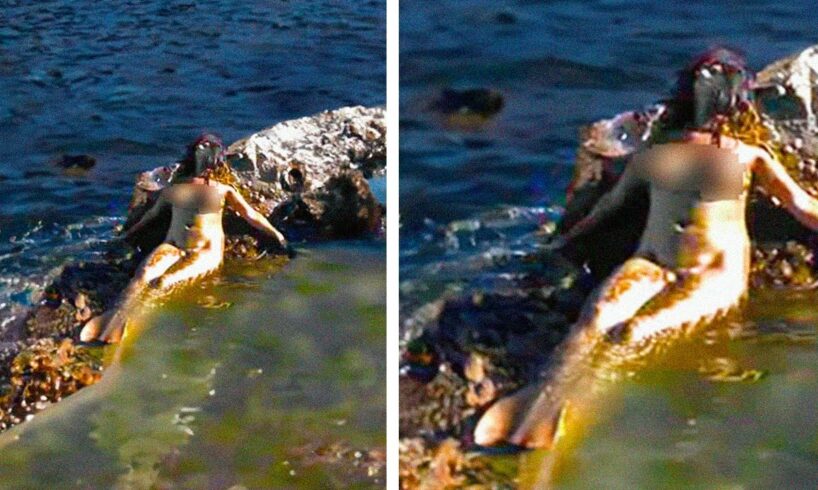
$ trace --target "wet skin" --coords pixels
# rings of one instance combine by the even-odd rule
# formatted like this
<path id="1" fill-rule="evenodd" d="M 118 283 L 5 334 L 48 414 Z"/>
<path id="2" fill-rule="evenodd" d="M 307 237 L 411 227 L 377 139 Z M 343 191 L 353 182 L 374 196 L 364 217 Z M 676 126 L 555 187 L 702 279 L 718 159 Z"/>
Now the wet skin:
<path id="1" fill-rule="evenodd" d="M 140 265 L 131 281 L 110 310 L 88 322 L 80 334 L 81 341 L 101 340 L 107 342 L 119 342 L 124 334 L 128 315 L 145 290 L 152 289 L 163 293 L 175 285 L 207 275 L 217 269 L 222 263 L 225 237 L 222 225 L 222 216 L 225 204 L 239 214 L 251 225 L 278 240 L 282 246 L 286 246 L 286 239 L 232 187 L 201 178 L 192 178 L 163 190 L 154 204 L 137 223 L 127 231 L 126 237 L 132 236 L 157 217 L 165 207 L 171 206 L 172 218 L 166 238 Z"/>
<path id="2" fill-rule="evenodd" d="M 745 213 L 751 179 L 808 228 L 818 231 L 818 201 L 800 188 L 781 165 L 763 150 L 724 136 L 715 144 L 711 133 L 688 131 L 676 142 L 655 146 L 635 155 L 615 186 L 602 197 L 586 218 L 575 225 L 559 242 L 566 243 L 590 231 L 607 216 L 616 212 L 636 186 L 648 185 L 650 200 L 648 219 L 636 255 L 624 263 L 591 294 L 569 336 L 554 356 L 553 366 L 542 383 L 534 384 L 498 402 L 485 413 L 475 430 L 475 441 L 481 445 L 492 445 L 505 441 L 525 447 L 546 447 L 553 444 L 565 404 L 587 396 L 594 390 L 597 368 L 602 365 L 610 367 L 639 352 L 655 337 L 670 335 L 713 320 L 736 306 L 746 294 L 750 261 L 750 243 L 746 228 Z"/>

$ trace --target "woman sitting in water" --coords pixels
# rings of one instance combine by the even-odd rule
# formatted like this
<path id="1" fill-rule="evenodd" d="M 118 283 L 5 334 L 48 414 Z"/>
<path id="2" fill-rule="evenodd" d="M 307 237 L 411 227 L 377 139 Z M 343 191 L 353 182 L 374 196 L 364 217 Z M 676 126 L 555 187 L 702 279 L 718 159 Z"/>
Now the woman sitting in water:
<path id="1" fill-rule="evenodd" d="M 283 248 L 287 245 L 284 236 L 268 222 L 266 218 L 251 207 L 237 190 L 230 186 L 211 180 L 208 176 L 218 165 L 223 164 L 224 149 L 220 140 L 213 135 L 204 135 L 190 145 L 186 156 L 175 173 L 171 187 L 162 190 L 152 207 L 145 212 L 141 219 L 126 231 L 126 238 L 133 236 L 158 216 L 163 208 L 171 206 L 172 218 L 166 238 L 140 265 L 130 283 L 120 296 L 112 309 L 88 322 L 80 333 L 80 340 L 85 341 L 101 340 L 107 342 L 118 342 L 123 335 L 128 315 L 143 291 L 150 287 L 159 290 L 165 290 L 177 284 L 203 276 L 217 269 L 222 263 L 225 237 L 222 225 L 222 216 L 225 203 L 254 227 L 276 239 Z"/>
<path id="2" fill-rule="evenodd" d="M 714 320 L 736 306 L 747 293 L 751 246 L 744 216 L 752 177 L 772 197 L 778 199 L 797 220 L 812 230 L 818 230 L 818 201 L 803 190 L 767 150 L 725 135 L 726 121 L 736 121 L 742 115 L 755 114 L 746 97 L 749 81 L 742 57 L 726 49 L 714 49 L 702 56 L 682 73 L 670 114 L 674 120 L 667 124 L 662 141 L 634 155 L 614 187 L 601 198 L 589 214 L 558 241 L 563 244 L 590 231 L 599 221 L 615 212 L 637 186 L 647 186 L 651 200 L 647 220 L 636 255 L 626 261 L 589 296 L 575 326 L 556 355 L 554 366 L 544 381 L 499 401 L 484 414 L 475 431 L 475 441 L 484 446 L 505 441 L 530 448 L 552 445 L 566 404 L 593 391 L 593 366 L 616 355 L 636 356 L 651 346 L 650 338 Z"/>

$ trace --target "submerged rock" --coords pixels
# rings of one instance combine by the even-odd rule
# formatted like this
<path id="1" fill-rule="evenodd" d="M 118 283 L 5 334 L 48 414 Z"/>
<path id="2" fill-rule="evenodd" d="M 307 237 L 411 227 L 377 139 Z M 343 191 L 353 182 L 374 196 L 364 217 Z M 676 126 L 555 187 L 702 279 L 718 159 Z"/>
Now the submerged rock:
<path id="1" fill-rule="evenodd" d="M 448 88 L 441 91 L 431 103 L 429 109 L 443 116 L 446 125 L 465 130 L 476 129 L 480 127 L 501 111 L 505 103 L 503 95 L 497 90 L 482 88 L 459 90 Z"/>
<path id="2" fill-rule="evenodd" d="M 340 441 L 327 444 L 309 444 L 294 448 L 290 453 L 306 467 L 318 464 L 331 467 L 343 475 L 343 481 L 347 484 L 358 481 L 364 483 L 383 484 L 385 477 L 384 472 L 386 464 L 386 455 L 381 449 L 356 449 L 346 442 Z"/>
<path id="3" fill-rule="evenodd" d="M 432 109 L 443 114 L 469 114 L 480 115 L 484 117 L 490 117 L 498 113 L 503 108 L 504 102 L 502 94 L 495 90 L 483 88 L 479 88 L 462 90 L 450 89 L 448 88 L 443 90 L 435 100 L 430 104 Z"/>
<path id="4" fill-rule="evenodd" d="M 71 339 L 56 340 L 52 338 L 41 339 L 22 349 L 11 360 L 0 398 L 0 429 L 5 429 L 26 420 L 53 403 L 57 402 L 84 387 L 95 383 L 101 378 L 102 364 L 100 357 L 88 350 L 76 347 Z"/>
<path id="5" fill-rule="evenodd" d="M 68 172 L 80 172 L 88 170 L 94 167 L 97 162 L 95 158 L 89 155 L 63 155 L 56 164 L 56 165 Z"/>

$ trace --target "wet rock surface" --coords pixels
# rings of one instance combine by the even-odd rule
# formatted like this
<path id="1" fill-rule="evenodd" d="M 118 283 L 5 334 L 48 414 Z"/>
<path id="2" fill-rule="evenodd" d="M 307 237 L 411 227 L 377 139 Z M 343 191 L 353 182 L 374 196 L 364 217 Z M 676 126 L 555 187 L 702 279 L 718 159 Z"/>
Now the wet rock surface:
<path id="1" fill-rule="evenodd" d="M 270 217 L 272 221 L 285 230 L 303 236 L 318 238 L 350 238 L 371 235 L 381 235 L 384 231 L 385 207 L 375 199 L 366 180 L 360 171 L 343 171 L 327 180 L 322 187 L 294 195 L 274 210 Z"/>
<path id="2" fill-rule="evenodd" d="M 385 208 L 372 194 L 366 178 L 385 173 L 385 114 L 382 108 L 349 107 L 281 123 L 230 145 L 228 160 L 237 165 L 227 178 L 293 242 L 342 238 L 362 238 L 383 236 Z M 91 318 L 108 308 L 127 283 L 142 258 L 164 239 L 170 217 L 169 212 L 128 243 L 118 240 L 112 241 L 99 261 L 66 264 L 32 307 L 4 328 L 0 343 L 0 386 L 5 386 L 0 403 L 3 412 L 0 429 L 8 428 L 48 405 L 99 379 L 103 365 L 97 358 L 100 348 L 75 344 L 82 326 Z M 277 245 L 230 212 L 225 212 L 226 259 L 251 260 L 269 253 L 284 253 Z M 162 189 L 171 182 L 175 164 L 142 173 L 137 177 L 127 216 L 127 223 L 138 220 Z M 374 459 L 366 468 L 378 466 Z"/>
<path id="3" fill-rule="evenodd" d="M 431 447 L 421 438 L 401 439 L 399 460 L 401 489 L 429 489 L 480 488 L 508 489 L 517 488 L 513 476 L 496 471 L 486 459 L 476 455 L 464 453 L 460 443 L 453 439 L 447 439 L 436 447 Z"/>
<path id="4" fill-rule="evenodd" d="M 77 348 L 71 338 L 59 340 L 52 338 L 42 338 L 22 348 L 13 358 L 7 368 L 0 393 L 0 429 L 5 429 L 33 417 L 39 411 L 86 386 L 96 383 L 102 376 L 102 362 L 97 352 Z"/>
<path id="5" fill-rule="evenodd" d="M 547 366 L 551 354 L 567 332 L 591 288 L 634 252 L 647 216 L 647 194 L 634 194 L 624 208 L 593 233 L 560 250 L 570 265 L 556 257 L 545 244 L 552 233 L 570 228 L 588 213 L 600 196 L 613 186 L 625 165 L 628 155 L 649 141 L 653 124 L 664 109 L 659 104 L 594 123 L 581 129 L 572 182 L 567 192 L 567 206 L 557 223 L 549 220 L 539 225 L 540 231 L 523 237 L 530 249 L 502 267 L 486 262 L 482 268 L 486 275 L 515 277 L 509 281 L 475 279 L 465 272 L 454 292 L 402 312 L 402 369 L 400 381 L 400 475 L 403 488 L 441 488 L 477 485 L 514 486 L 515 480 L 490 467 L 487 459 L 474 449 L 471 431 L 484 410 L 496 399 L 537 377 Z M 811 288 L 816 287 L 815 236 L 762 193 L 754 189 L 748 211 L 748 223 L 754 244 L 750 282 L 754 288 Z M 786 169 L 805 189 L 818 195 L 818 173 L 814 169 L 818 154 L 813 120 L 803 117 L 810 112 L 805 108 L 790 114 L 761 113 L 772 137 L 787 151 Z M 772 65 L 758 76 L 760 80 L 772 80 L 785 87 L 775 93 L 794 97 L 806 108 L 816 99 L 803 100 L 808 91 L 794 86 L 806 80 L 815 91 L 818 50 L 812 48 Z M 436 264 L 433 274 L 444 274 L 446 267 Z M 480 222 L 471 228 L 487 233 Z M 529 268 L 532 263 L 542 268 Z"/>
<path id="6" fill-rule="evenodd" d="M 482 276 L 463 292 L 449 295 L 407 313 L 402 322 L 407 340 L 402 347 L 402 367 L 400 381 L 400 474 L 403 488 L 458 488 L 465 485 L 493 485 L 497 488 L 514 488 L 516 476 L 504 474 L 492 465 L 491 458 L 474 450 L 473 430 L 480 416 L 495 400 L 536 379 L 548 363 L 555 348 L 565 336 L 568 328 L 575 319 L 588 286 L 577 278 L 581 272 L 547 249 L 517 255 L 507 261 L 485 261 L 482 269 L 485 275 L 504 275 L 506 270 L 526 270 L 498 287 L 486 288 Z M 434 481 L 446 482 L 436 487 Z"/>

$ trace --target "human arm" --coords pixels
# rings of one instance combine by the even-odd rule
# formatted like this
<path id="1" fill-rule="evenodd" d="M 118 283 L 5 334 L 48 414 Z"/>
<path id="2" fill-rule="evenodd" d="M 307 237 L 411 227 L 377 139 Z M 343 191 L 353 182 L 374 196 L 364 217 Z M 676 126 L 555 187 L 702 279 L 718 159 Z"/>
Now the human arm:
<path id="1" fill-rule="evenodd" d="M 763 150 L 755 150 L 752 168 L 759 184 L 772 197 L 778 200 L 793 217 L 806 227 L 814 231 L 818 231 L 818 200 L 809 194 L 790 176 L 782 165 Z"/>
<path id="2" fill-rule="evenodd" d="M 586 216 L 577 222 L 561 236 L 555 240 L 555 247 L 559 248 L 567 243 L 591 232 L 601 223 L 620 209 L 627 200 L 632 191 L 642 183 L 638 168 L 642 165 L 643 155 L 638 154 L 633 156 L 626 166 L 621 176 L 611 189 L 600 197 Z"/>
<path id="3" fill-rule="evenodd" d="M 159 196 L 153 204 L 141 217 L 137 222 L 125 230 L 124 238 L 127 240 L 130 239 L 150 222 L 160 215 L 161 211 L 168 203 L 164 195 L 164 192 L 160 192 Z"/>
<path id="4" fill-rule="evenodd" d="M 250 206 L 241 194 L 231 187 L 228 187 L 225 195 L 228 206 L 235 211 L 252 226 L 257 229 L 276 239 L 282 247 L 288 247 L 287 241 L 281 232 L 280 232 L 260 213 Z"/>

